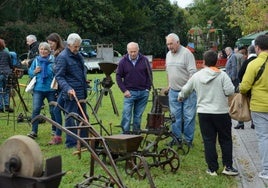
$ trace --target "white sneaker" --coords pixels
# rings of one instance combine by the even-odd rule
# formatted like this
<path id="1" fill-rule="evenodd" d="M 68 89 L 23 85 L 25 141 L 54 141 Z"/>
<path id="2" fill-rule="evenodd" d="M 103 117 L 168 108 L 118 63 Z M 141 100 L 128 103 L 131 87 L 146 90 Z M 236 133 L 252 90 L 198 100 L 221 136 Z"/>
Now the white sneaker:
<path id="1" fill-rule="evenodd" d="M 223 171 L 221 172 L 226 175 L 234 176 L 239 174 L 237 170 L 235 168 L 231 167 L 224 167 Z"/>
<path id="2" fill-rule="evenodd" d="M 208 170 L 207 168 L 206 173 L 212 176 L 217 176 L 217 172 L 215 171 L 212 172 L 209 168 Z"/>
<path id="3" fill-rule="evenodd" d="M 268 179 L 268 172 L 265 172 L 263 171 L 258 174 L 259 177 L 264 179 Z"/>

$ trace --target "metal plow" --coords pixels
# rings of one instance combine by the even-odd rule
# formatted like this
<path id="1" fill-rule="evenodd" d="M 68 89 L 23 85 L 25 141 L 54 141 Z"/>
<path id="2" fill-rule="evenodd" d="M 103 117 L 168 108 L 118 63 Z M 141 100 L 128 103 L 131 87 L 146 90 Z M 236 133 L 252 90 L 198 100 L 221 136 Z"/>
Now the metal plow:
<path id="1" fill-rule="evenodd" d="M 43 115 L 39 115 L 35 117 L 32 121 L 34 121 L 42 119 L 51 124 L 55 126 L 62 131 L 76 139 L 86 150 L 90 152 L 90 170 L 88 176 L 84 176 L 85 178 L 84 182 L 79 183 L 74 187 L 78 188 L 82 188 L 95 186 L 99 187 L 110 188 L 115 186 L 121 188 L 126 188 L 116 166 L 108 147 L 103 137 L 96 132 L 94 128 L 81 117 L 77 114 L 73 113 L 69 113 L 68 116 L 82 122 L 79 126 L 71 127 L 67 127 L 71 129 L 78 129 L 87 128 L 90 136 L 87 138 L 82 138 L 64 127 L 47 117 Z M 103 145 L 103 151 L 109 159 L 112 168 L 112 172 L 101 159 L 95 150 L 95 142 L 97 141 Z M 108 177 L 101 175 L 96 176 L 94 171 L 95 161 L 99 164 Z M 77 150 L 77 154 L 81 154 L 81 150 Z"/>
<path id="2" fill-rule="evenodd" d="M 108 164 L 112 166 L 114 170 L 117 179 L 121 179 L 118 173 L 115 163 L 119 161 L 126 161 L 126 169 L 126 173 L 132 177 L 136 177 L 139 179 L 145 179 L 146 176 L 151 188 L 155 188 L 155 187 L 149 168 L 148 164 L 143 156 L 139 156 L 136 152 L 140 142 L 136 143 L 135 140 L 129 143 L 133 143 L 137 146 L 131 148 L 131 152 L 124 153 L 123 157 L 120 152 L 120 158 L 118 154 L 119 153 L 115 153 L 110 144 L 110 140 L 114 140 L 124 144 L 130 142 L 125 142 L 121 139 L 124 135 L 113 136 L 108 131 L 103 125 L 101 121 L 98 117 L 91 105 L 85 100 L 80 100 L 79 103 L 87 103 L 91 109 L 96 122 L 92 124 L 83 118 L 79 114 L 73 113 L 74 112 L 69 113 L 62 107 L 55 102 L 51 102 L 50 105 L 58 106 L 66 115 L 66 118 L 73 118 L 79 122 L 79 126 L 68 127 L 68 129 L 61 127 L 59 128 L 63 131 L 77 139 L 78 146 L 83 145 L 87 147 L 83 148 L 77 147 L 77 151 L 72 154 L 76 154 L 80 158 L 82 152 L 87 151 L 91 152 L 90 177 L 85 177 L 87 178 L 83 184 L 87 182 L 92 179 L 97 180 L 96 176 L 92 177 L 94 173 L 94 161 L 97 161 L 104 169 L 108 168 L 104 165 Z M 76 129 L 81 129 L 87 128 L 89 137 L 87 138 L 82 138 L 69 130 Z M 58 127 L 57 123 L 50 119 L 44 116 L 40 116 L 36 118 L 46 118 L 46 121 Z M 98 133 L 93 125 L 99 125 L 101 134 Z M 131 140 L 135 139 L 135 135 L 130 135 L 127 140 Z M 101 133 L 106 133 L 104 134 L 108 136 L 103 137 Z M 103 181 L 108 179 L 101 176 Z M 139 164 L 136 163 L 136 159 L 139 159 Z M 116 137 L 115 139 L 111 139 L 112 137 Z M 86 141 L 87 145 L 84 145 Z M 127 164 L 132 164 L 131 166 Z M 109 174 L 109 173 L 105 170 Z"/>

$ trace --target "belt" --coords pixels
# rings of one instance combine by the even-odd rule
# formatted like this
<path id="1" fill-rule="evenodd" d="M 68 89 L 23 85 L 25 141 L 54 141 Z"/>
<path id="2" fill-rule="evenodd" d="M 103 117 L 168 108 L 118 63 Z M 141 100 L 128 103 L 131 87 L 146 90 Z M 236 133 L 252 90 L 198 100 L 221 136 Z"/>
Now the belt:
<path id="1" fill-rule="evenodd" d="M 170 88 L 171 90 L 176 92 L 180 92 L 182 90 L 177 90 Z"/>

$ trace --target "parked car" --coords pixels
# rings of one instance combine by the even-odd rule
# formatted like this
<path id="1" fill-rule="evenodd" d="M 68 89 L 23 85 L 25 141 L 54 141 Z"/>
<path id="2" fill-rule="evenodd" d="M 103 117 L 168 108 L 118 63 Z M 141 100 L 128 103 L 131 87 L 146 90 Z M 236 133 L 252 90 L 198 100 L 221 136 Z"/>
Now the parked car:
<path id="1" fill-rule="evenodd" d="M 122 56 L 118 51 L 114 50 L 113 49 L 113 44 L 97 44 L 97 51 L 96 56 L 90 57 L 85 57 L 84 55 L 85 66 L 87 67 L 87 71 L 90 73 L 101 73 L 104 72 L 100 69 L 99 62 L 108 62 L 119 63 L 120 59 L 121 61 Z"/>
<path id="2" fill-rule="evenodd" d="M 83 57 L 91 58 L 92 57 L 96 57 L 97 54 L 96 51 L 92 45 L 92 41 L 89 39 L 82 39 L 82 41 L 80 49 L 80 53 L 81 53 Z"/>

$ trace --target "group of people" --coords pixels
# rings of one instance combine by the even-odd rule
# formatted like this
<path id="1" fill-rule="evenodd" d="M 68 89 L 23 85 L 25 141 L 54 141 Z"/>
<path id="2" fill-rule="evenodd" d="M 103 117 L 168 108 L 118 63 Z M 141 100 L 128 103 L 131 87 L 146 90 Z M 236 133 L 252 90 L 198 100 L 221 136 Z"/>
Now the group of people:
<path id="1" fill-rule="evenodd" d="M 233 83 L 227 74 L 215 67 L 219 55 L 213 51 L 209 51 L 204 54 L 204 69 L 197 71 L 194 55 L 189 50 L 181 45 L 178 35 L 172 33 L 166 36 L 166 44 L 169 51 L 166 56 L 166 69 L 168 81 L 168 91 L 170 113 L 174 115 L 175 121 L 171 126 L 171 130 L 178 142 L 172 143 L 180 143 L 185 142 L 189 147 L 193 147 L 194 134 L 195 128 L 195 116 L 197 111 L 201 131 L 204 142 L 205 152 L 205 157 L 208 167 L 207 173 L 213 176 L 217 175 L 217 170 L 220 168 L 217 160 L 216 142 L 217 136 L 222 150 L 223 165 L 224 167 L 222 173 L 228 175 L 237 175 L 238 171 L 233 166 L 233 159 L 232 152 L 233 148 L 231 130 L 232 123 L 228 111 L 228 96 L 232 95 L 235 91 Z M 117 82 L 124 96 L 124 106 L 121 124 L 124 133 L 128 133 L 132 124 L 133 132 L 140 128 L 141 116 L 144 110 L 144 105 L 148 102 L 144 102 L 147 97 L 146 91 L 150 89 L 150 84 L 152 84 L 152 79 L 150 79 L 150 72 L 146 66 L 147 61 L 143 60 L 143 56 L 138 51 L 138 45 L 131 42 L 128 46 L 128 54 L 119 62 L 119 66 L 116 74 Z M 132 44 L 136 46 L 136 49 L 131 49 Z M 133 122 L 131 120 L 133 114 Z"/>
<path id="2" fill-rule="evenodd" d="M 166 55 L 166 69 L 168 85 L 167 90 L 169 101 L 169 109 L 175 120 L 171 126 L 171 130 L 179 143 L 185 142 L 189 147 L 193 147 L 196 113 L 197 112 L 201 133 L 203 139 L 205 158 L 208 168 L 206 172 L 210 175 L 216 176 L 219 169 L 218 156 L 216 148 L 216 143 L 218 138 L 222 154 L 223 174 L 230 175 L 238 175 L 238 171 L 233 166 L 232 122 L 229 115 L 228 98 L 236 92 L 246 93 L 251 91 L 251 100 L 250 105 L 252 120 L 256 130 L 263 170 L 258 177 L 268 179 L 268 141 L 268 129 L 267 125 L 268 119 L 268 103 L 266 97 L 268 93 L 268 83 L 267 78 L 268 70 L 265 66 L 268 58 L 268 35 L 262 35 L 256 38 L 255 45 L 248 47 L 248 55 L 235 54 L 229 46 L 225 50 L 227 57 L 226 72 L 216 68 L 218 54 L 212 50 L 206 51 L 203 56 L 204 68 L 198 71 L 197 70 L 194 56 L 189 50 L 181 45 L 179 37 L 174 33 L 170 33 L 166 38 L 166 44 L 169 51 Z M 50 106 L 51 119 L 62 125 L 62 120 L 60 106 L 64 108 L 67 113 L 73 112 L 77 113 L 83 117 L 83 112 L 89 118 L 86 112 L 86 103 L 81 103 L 82 110 L 80 110 L 76 99 L 87 99 L 87 92 L 86 69 L 84 65 L 84 61 L 79 51 L 82 40 L 78 34 L 73 33 L 68 36 L 65 48 L 61 38 L 57 33 L 53 33 L 47 37 L 47 42 L 38 43 L 38 49 L 31 61 L 28 73 L 31 78 L 36 76 L 37 80 L 33 92 L 33 106 L 32 119 L 39 115 L 45 98 L 50 102 L 57 101 L 58 106 Z M 124 100 L 121 124 L 123 134 L 127 134 L 132 131 L 137 133 L 141 128 L 142 116 L 145 110 L 153 83 L 153 75 L 149 60 L 140 52 L 138 43 L 131 42 L 127 44 L 127 54 L 120 60 L 116 73 L 116 81 L 123 95 Z M 53 137 L 49 144 L 62 144 L 61 131 L 52 125 Z M 65 143 L 67 148 L 76 147 L 77 141 L 67 134 Z M 36 138 L 38 134 L 38 120 L 32 123 L 32 132 L 27 135 L 32 138 Z M 72 118 L 66 118 L 65 127 L 75 126 L 77 122 Z M 32 34 L 25 39 L 30 46 L 38 41 Z M 50 85 L 54 77 L 57 81 L 59 86 L 58 90 L 52 89 Z M 254 78 L 258 73 L 260 67 L 264 67 L 262 75 L 255 83 Z M 1 56 L 10 59 L 7 55 L 3 55 L 3 46 L 0 41 Z M 80 137 L 87 137 L 88 132 L 83 129 Z"/>
<path id="3" fill-rule="evenodd" d="M 56 33 L 52 33 L 47 37 L 47 41 L 39 43 L 37 55 L 30 60 L 28 72 L 30 78 L 36 77 L 36 82 L 33 91 L 33 106 L 32 119 L 39 115 L 44 104 L 44 100 L 47 99 L 47 102 L 57 101 L 57 106 L 49 105 L 49 111 L 52 119 L 60 125 L 62 125 L 62 116 L 61 107 L 65 109 L 65 111 L 69 113 L 73 112 L 82 116 L 82 112 L 79 110 L 74 97 L 78 99 L 85 99 L 87 95 L 86 68 L 84 66 L 84 62 L 83 58 L 79 52 L 79 50 L 82 40 L 78 34 L 74 33 L 70 34 L 67 39 L 67 44 L 65 48 L 61 37 Z M 52 140 L 48 143 L 52 145 L 62 143 L 62 134 L 61 130 L 52 125 Z M 32 122 L 32 131 L 27 135 L 34 139 L 38 137 L 38 128 L 39 120 L 37 120 Z M 65 143 L 67 148 L 76 147 L 76 140 L 67 134 Z M 78 123 L 72 118 L 67 118 L 65 122 L 66 127 L 74 126 Z M 51 88 L 51 84 L 54 78 L 55 78 L 58 84 L 58 89 Z M 28 45 L 28 39 L 34 38 L 33 42 L 37 42 L 35 35 L 30 35 L 26 37 Z M 84 129 L 81 132 L 81 137 L 85 137 L 87 133 Z M 84 112 L 86 112 L 86 108 L 85 104 L 81 104 Z M 78 131 L 71 130 L 76 133 Z"/>
<path id="4" fill-rule="evenodd" d="M 247 48 L 247 49 L 244 47 L 239 48 L 235 48 L 234 51 L 231 47 L 227 47 L 226 46 L 225 51 L 227 55 L 226 72 L 231 79 L 235 87 L 235 92 L 239 92 L 239 83 L 241 82 L 246 69 L 249 62 L 253 60 L 257 56 L 256 54 L 254 45 L 252 45 Z M 233 128 L 238 129 L 244 129 L 244 122 L 240 121 L 238 121 L 238 124 Z M 251 128 L 254 129 L 254 125 L 252 121 Z"/>
<path id="5" fill-rule="evenodd" d="M 233 166 L 232 150 L 233 150 L 231 130 L 232 123 L 228 111 L 227 96 L 234 94 L 234 87 L 228 75 L 224 72 L 215 67 L 218 59 L 218 54 L 214 51 L 211 50 L 204 53 L 204 69 L 197 71 L 194 57 L 189 51 L 180 44 L 179 38 L 176 34 L 172 33 L 166 37 L 166 44 L 169 50 L 166 56 L 166 70 L 168 75 L 169 97 L 169 104 L 171 113 L 175 115 L 176 120 L 172 125 L 172 132 L 176 135 L 177 139 L 186 141 L 189 146 L 192 146 L 195 128 L 195 114 L 197 113 L 205 150 L 205 157 L 208 167 L 207 172 L 209 175 L 216 176 L 219 168 L 218 160 L 218 155 L 216 149 L 216 141 L 218 137 L 222 152 L 222 162 L 224 167 L 222 173 L 228 175 L 237 175 L 238 171 Z"/>
<path id="6" fill-rule="evenodd" d="M 197 99 L 197 112 L 199 119 L 199 123 L 202 136 L 204 143 L 205 153 L 205 157 L 208 167 L 207 173 L 213 176 L 217 176 L 217 171 L 219 167 L 217 159 L 218 157 L 216 150 L 216 139 L 218 138 L 222 153 L 222 162 L 224 166 L 222 173 L 228 175 L 237 175 L 238 171 L 232 167 L 232 138 L 231 129 L 232 123 L 228 111 L 229 111 L 227 98 L 235 92 L 239 92 L 246 95 L 250 95 L 250 106 L 252 121 L 251 128 L 255 129 L 260 154 L 262 171 L 257 175 L 261 178 L 268 179 L 268 125 L 268 100 L 266 99 L 268 95 L 268 82 L 267 78 L 268 72 L 266 66 L 268 59 L 268 35 L 260 35 L 255 40 L 254 45 L 248 47 L 246 54 L 244 48 L 239 52 L 234 53 L 229 46 L 225 50 L 227 55 L 226 72 L 224 72 L 215 67 L 217 60 L 217 54 L 213 51 L 208 51 L 204 53 L 204 68 L 193 75 L 181 89 L 178 96 L 178 100 L 182 102 L 192 93 L 196 91 Z M 243 122 L 239 122 L 235 129 L 244 128 Z"/>
<path id="7" fill-rule="evenodd" d="M 185 141 L 191 147 L 193 143 L 195 126 L 195 112 L 197 112 L 201 132 L 204 144 L 205 154 L 205 158 L 208 168 L 206 172 L 212 176 L 217 176 L 217 172 L 219 168 L 216 146 L 217 138 L 219 142 L 222 154 L 223 174 L 228 175 L 238 175 L 239 173 L 233 166 L 232 120 L 229 115 L 228 97 L 237 92 L 244 94 L 251 92 L 250 105 L 252 120 L 252 124 L 251 128 L 255 129 L 259 146 L 259 150 L 262 164 L 262 170 L 259 174 L 260 178 L 268 179 L 268 146 L 268 129 L 267 125 L 268 119 L 268 101 L 265 97 L 268 93 L 268 83 L 266 78 L 268 74 L 268 70 L 265 66 L 268 58 L 268 35 L 261 35 L 256 38 L 255 45 L 247 47 L 247 54 L 243 48 L 240 52 L 234 53 L 231 47 L 225 49 L 227 56 L 226 72 L 219 69 L 216 66 L 218 55 L 215 51 L 211 50 L 205 52 L 203 56 L 204 62 L 204 69 L 197 71 L 193 54 L 181 45 L 179 38 L 176 34 L 172 33 L 166 36 L 166 45 L 169 50 L 166 56 L 166 69 L 168 80 L 168 92 L 170 112 L 175 116 L 175 122 L 171 125 L 172 132 L 176 137 L 179 142 Z M 128 54 L 119 64 L 119 68 L 117 72 L 117 81 L 121 90 L 124 94 L 124 109 L 121 123 L 123 131 L 127 133 L 130 129 L 132 113 L 133 115 L 133 130 L 140 128 L 140 124 L 137 125 L 137 117 L 141 118 L 141 114 L 138 108 L 144 110 L 144 105 L 140 106 L 141 102 L 143 98 L 137 101 L 136 95 L 131 96 L 131 89 L 137 93 L 150 89 L 145 84 L 150 82 L 149 74 L 144 78 L 146 74 L 145 65 L 143 68 L 143 75 L 136 74 L 133 79 L 132 75 L 138 68 L 135 63 L 141 55 L 132 57 L 131 50 L 128 50 Z M 254 79 L 261 69 L 263 70 L 260 77 L 256 82 Z M 235 128 L 239 128 L 243 122 L 240 122 Z M 139 79 L 144 79 L 143 83 L 138 82 Z"/>

